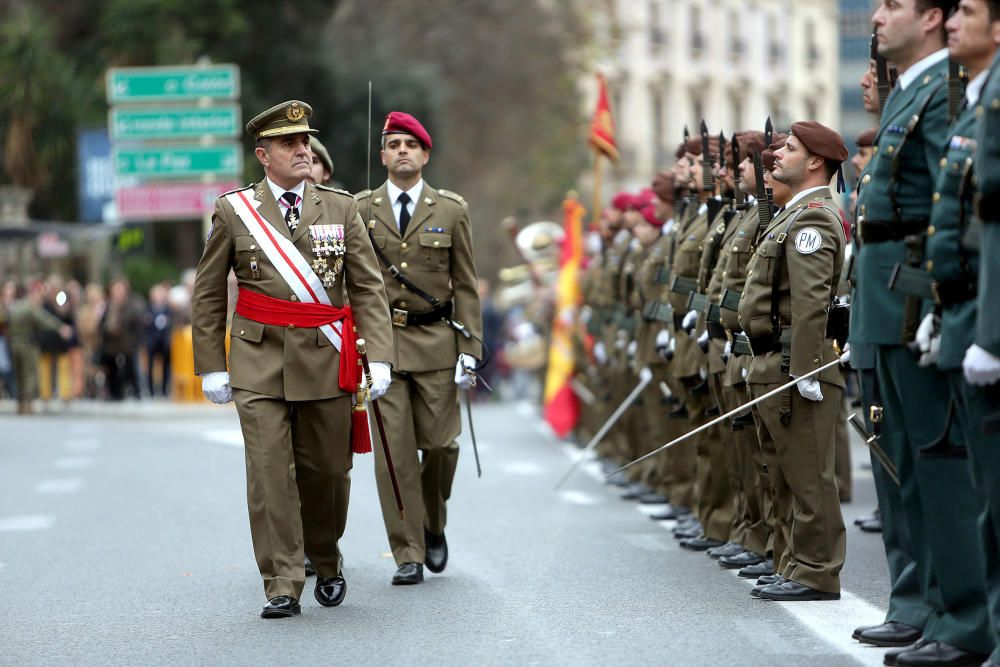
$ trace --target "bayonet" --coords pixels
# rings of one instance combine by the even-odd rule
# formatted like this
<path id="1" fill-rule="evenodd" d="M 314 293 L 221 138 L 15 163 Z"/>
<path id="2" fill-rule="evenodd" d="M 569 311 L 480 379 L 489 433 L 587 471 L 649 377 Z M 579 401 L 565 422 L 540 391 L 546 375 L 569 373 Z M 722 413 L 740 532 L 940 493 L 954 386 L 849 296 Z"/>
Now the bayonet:
<path id="1" fill-rule="evenodd" d="M 887 99 L 895 82 L 890 73 L 890 69 L 886 60 L 883 56 L 879 54 L 877 46 L 877 33 L 873 32 L 871 39 L 871 58 L 875 63 L 877 94 L 879 105 L 879 114 L 883 110 Z"/>
<path id="2" fill-rule="evenodd" d="M 869 432 L 861 417 L 856 413 L 852 413 L 847 421 L 862 439 L 863 442 L 870 448 L 873 455 L 880 464 L 885 472 L 894 482 L 898 487 L 900 484 L 897 469 L 888 456 L 878 443 L 878 436 Z"/>
<path id="3" fill-rule="evenodd" d="M 741 188 L 741 180 L 739 168 L 741 163 L 739 158 L 740 154 L 740 149 L 737 135 L 734 133 L 730 142 L 731 154 L 731 162 L 733 166 L 734 199 L 737 209 L 744 210 L 746 206 L 746 197 Z"/>

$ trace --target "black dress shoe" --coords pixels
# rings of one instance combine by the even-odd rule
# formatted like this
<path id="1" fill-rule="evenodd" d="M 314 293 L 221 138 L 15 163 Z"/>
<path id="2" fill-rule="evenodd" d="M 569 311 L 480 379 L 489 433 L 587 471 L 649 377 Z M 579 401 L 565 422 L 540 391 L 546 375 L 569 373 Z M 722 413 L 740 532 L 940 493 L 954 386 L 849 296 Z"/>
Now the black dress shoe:
<path id="1" fill-rule="evenodd" d="M 739 569 L 764 562 L 764 556 L 748 550 L 745 550 L 740 553 L 732 556 L 726 556 L 720 557 L 719 562 L 720 566 L 726 569 Z"/>
<path id="2" fill-rule="evenodd" d="M 659 521 L 666 520 L 676 520 L 680 522 L 692 517 L 691 508 L 673 505 L 669 505 L 660 512 L 648 515 L 650 519 Z"/>
<path id="3" fill-rule="evenodd" d="M 876 508 L 872 514 L 864 516 L 858 517 L 853 522 L 855 526 L 860 526 L 864 523 L 875 520 L 880 520 L 880 511 Z"/>
<path id="4" fill-rule="evenodd" d="M 263 618 L 269 619 L 274 618 L 283 618 L 293 616 L 301 613 L 301 609 L 298 601 L 294 598 L 290 596 L 277 596 L 270 599 L 264 607 L 260 615 Z"/>
<path id="5" fill-rule="evenodd" d="M 918 649 L 931 642 L 921 639 L 910 646 L 892 649 L 886 652 L 883 657 L 883 664 L 892 667 L 896 666 L 896 660 L 901 653 Z"/>
<path id="6" fill-rule="evenodd" d="M 689 413 L 685 405 L 682 402 L 678 407 L 671 411 L 667 413 L 668 418 L 677 419 L 686 419 L 689 417 Z"/>
<path id="7" fill-rule="evenodd" d="M 874 533 L 881 533 L 883 529 L 881 520 L 875 520 L 867 521 L 861 524 L 860 528 L 863 532 Z"/>
<path id="8" fill-rule="evenodd" d="M 902 667 L 935 666 L 964 667 L 977 667 L 989 657 L 985 654 L 970 652 L 955 646 L 942 642 L 931 641 L 921 647 L 904 651 L 896 657 L 896 665 Z"/>
<path id="9" fill-rule="evenodd" d="M 667 504 L 670 500 L 664 495 L 654 491 L 649 491 L 651 492 L 641 495 L 638 499 L 641 504 L 647 505 L 656 504 Z"/>
<path id="10" fill-rule="evenodd" d="M 617 472 L 606 479 L 607 483 L 613 486 L 624 488 L 629 487 L 631 484 L 624 472 Z"/>
<path id="11" fill-rule="evenodd" d="M 724 545 L 722 541 L 702 536 L 680 540 L 680 546 L 687 549 L 695 551 L 703 551 Z"/>
<path id="12" fill-rule="evenodd" d="M 769 586 L 784 583 L 782 582 L 788 581 L 779 575 L 768 575 L 759 579 L 751 590 L 751 595 L 756 597 L 760 596 L 761 591 Z"/>
<path id="13" fill-rule="evenodd" d="M 703 534 L 703 530 L 701 524 L 699 523 L 690 524 L 683 527 L 679 526 L 674 529 L 673 534 L 676 539 L 682 540 L 693 539 L 699 537 Z"/>
<path id="14" fill-rule="evenodd" d="M 768 558 L 756 564 L 747 566 L 743 568 L 738 572 L 738 576 L 742 578 L 758 578 L 762 576 L 772 575 L 774 566 L 773 559 Z"/>
<path id="15" fill-rule="evenodd" d="M 343 601 L 346 595 L 347 588 L 345 579 L 341 576 L 334 577 L 318 577 L 316 583 L 314 590 L 314 595 L 319 604 L 326 607 L 332 607 L 340 605 Z"/>
<path id="16" fill-rule="evenodd" d="M 305 575 L 307 577 L 314 576 L 316 573 L 315 569 L 307 555 L 304 559 L 304 563 Z"/>
<path id="17" fill-rule="evenodd" d="M 763 588 L 759 593 L 759 598 L 780 601 L 807 601 L 840 600 L 840 592 L 835 593 L 820 591 L 796 582 L 788 580 L 781 583 L 772 584 Z"/>
<path id="18" fill-rule="evenodd" d="M 720 558 L 730 556 L 734 556 L 744 551 L 742 545 L 732 542 L 726 542 L 726 543 L 718 547 L 708 549 L 707 555 L 712 558 Z"/>
<path id="19" fill-rule="evenodd" d="M 437 535 L 425 530 L 425 564 L 432 573 L 439 573 L 443 572 L 447 564 L 448 558 L 448 545 L 444 533 Z"/>
<path id="20" fill-rule="evenodd" d="M 392 585 L 412 585 L 422 583 L 424 579 L 423 570 L 423 565 L 419 563 L 402 563 L 398 568 L 392 579 Z"/>
<path id="21" fill-rule="evenodd" d="M 621 497 L 624 500 L 637 500 L 644 495 L 651 492 L 651 489 L 643 483 L 637 482 L 629 486 L 626 491 Z"/>
<path id="22" fill-rule="evenodd" d="M 890 621 L 878 626 L 862 631 L 857 639 L 863 643 L 883 647 L 899 647 L 911 645 L 921 637 L 922 633 L 921 629 L 900 622 Z"/>
<path id="23" fill-rule="evenodd" d="M 860 626 L 855 628 L 852 634 L 852 639 L 857 640 L 860 638 L 860 634 L 865 631 L 879 627 L 884 624 L 880 624 L 876 625 L 870 625 Z"/>

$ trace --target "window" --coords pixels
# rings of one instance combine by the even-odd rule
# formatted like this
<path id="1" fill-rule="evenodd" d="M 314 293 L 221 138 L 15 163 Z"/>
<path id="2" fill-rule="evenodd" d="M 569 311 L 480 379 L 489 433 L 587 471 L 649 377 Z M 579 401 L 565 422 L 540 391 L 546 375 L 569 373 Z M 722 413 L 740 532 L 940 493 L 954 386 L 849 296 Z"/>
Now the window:
<path id="1" fill-rule="evenodd" d="M 699 5 L 692 5 L 690 13 L 690 28 L 689 32 L 690 38 L 690 48 L 692 57 L 700 57 L 705 44 L 701 29 L 701 11 Z"/>
<path id="2" fill-rule="evenodd" d="M 666 44 L 665 33 L 661 24 L 660 4 L 657 0 L 653 0 L 649 3 L 648 22 L 647 20 L 650 50 L 654 55 L 657 51 Z"/>

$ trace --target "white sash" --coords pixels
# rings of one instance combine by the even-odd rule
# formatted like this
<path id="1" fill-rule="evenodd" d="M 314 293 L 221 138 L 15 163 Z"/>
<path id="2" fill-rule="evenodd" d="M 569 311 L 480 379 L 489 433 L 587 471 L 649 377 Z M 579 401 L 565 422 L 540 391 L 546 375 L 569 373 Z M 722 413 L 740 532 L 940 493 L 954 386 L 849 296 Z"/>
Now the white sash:
<path id="1" fill-rule="evenodd" d="M 261 202 L 247 198 L 243 189 L 224 196 L 259 244 L 261 249 L 298 299 L 304 303 L 318 303 L 329 306 L 332 304 L 320 280 L 304 257 L 292 242 L 276 231 L 270 223 L 257 212 Z M 338 321 L 319 327 L 337 351 L 341 352 L 341 340 L 342 322 Z"/>

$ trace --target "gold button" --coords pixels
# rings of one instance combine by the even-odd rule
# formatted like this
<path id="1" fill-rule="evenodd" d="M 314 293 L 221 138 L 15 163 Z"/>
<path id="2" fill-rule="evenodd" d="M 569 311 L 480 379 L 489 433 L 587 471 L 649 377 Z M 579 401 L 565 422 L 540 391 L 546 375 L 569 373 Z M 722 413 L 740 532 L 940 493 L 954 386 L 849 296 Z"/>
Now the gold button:
<path id="1" fill-rule="evenodd" d="M 995 98 L 991 101 L 990 105 L 991 109 L 996 110 L 1000 109 L 1000 99 L 996 98 Z"/>
<path id="2" fill-rule="evenodd" d="M 369 223 L 369 227 L 370 229 L 374 229 L 376 226 L 376 221 L 372 220 Z"/>
<path id="3" fill-rule="evenodd" d="M 438 247 L 440 244 L 440 242 L 438 241 L 434 241 L 433 244 L 434 247 Z"/>
<path id="4" fill-rule="evenodd" d="M 738 250 L 736 246 L 733 246 L 732 248 L 732 252 L 738 252 Z"/>
<path id="5" fill-rule="evenodd" d="M 404 289 L 404 291 L 408 289 L 406 285 L 405 284 L 401 284 L 400 286 L 403 291 Z"/>
<path id="6" fill-rule="evenodd" d="M 929 83 L 931 79 L 930 75 L 926 75 L 923 80 L 923 84 L 925 85 Z"/>
<path id="7" fill-rule="evenodd" d="M 887 153 L 893 153 L 895 148 L 893 145 L 889 145 L 886 150 L 887 150 Z"/>
<path id="8" fill-rule="evenodd" d="M 932 260 L 928 260 L 926 263 L 926 270 L 930 271 L 934 270 L 933 269 L 934 264 Z"/>
<path id="9" fill-rule="evenodd" d="M 961 165 L 957 162 L 953 162 L 955 163 L 952 163 L 952 169 L 956 171 L 959 170 L 960 166 Z"/>
<path id="10" fill-rule="evenodd" d="M 401 248 L 404 249 L 406 249 L 408 246 L 407 242 L 402 242 L 401 244 Z"/>
<path id="11" fill-rule="evenodd" d="M 750 270 L 748 270 L 747 275 L 748 279 L 751 275 L 752 277 L 752 269 Z"/>
<path id="12" fill-rule="evenodd" d="M 936 229 L 934 225 L 930 225 L 927 229 L 927 234 L 928 236 L 933 235 L 936 231 Z"/>
<path id="13" fill-rule="evenodd" d="M 865 174 L 865 175 L 862 180 L 863 183 L 866 184 L 870 182 L 871 178 L 870 174 Z"/>
<path id="14" fill-rule="evenodd" d="M 408 263 L 406 262 L 402 262 L 400 266 L 403 270 L 404 269 L 408 268 Z"/>
<path id="15" fill-rule="evenodd" d="M 252 250 L 256 249 L 256 245 L 255 244 L 251 244 L 250 249 Z"/>
<path id="16" fill-rule="evenodd" d="M 297 296 L 293 294 L 293 295 L 290 296 L 290 301 L 296 302 L 298 300 Z"/>
<path id="17" fill-rule="evenodd" d="M 293 330 L 297 327 L 293 324 L 290 324 L 286 327 L 290 330 Z"/>
<path id="18" fill-rule="evenodd" d="M 932 196 L 932 202 L 936 203 L 940 201 L 941 197 L 940 193 L 938 192 L 934 192 Z"/>
<path id="19" fill-rule="evenodd" d="M 399 305 L 401 308 L 405 308 L 407 306 L 407 302 L 405 301 L 401 301 L 400 300 Z"/>
<path id="20" fill-rule="evenodd" d="M 820 359 L 818 358 L 814 358 L 813 363 L 818 364 L 820 363 Z"/>
<path id="21" fill-rule="evenodd" d="M 878 146 L 874 146 L 873 149 L 873 154 L 877 153 L 879 149 Z"/>
<path id="22" fill-rule="evenodd" d="M 975 113 L 978 118 L 984 114 L 984 108 L 981 104 L 976 106 Z"/>
<path id="23" fill-rule="evenodd" d="M 939 163 L 939 168 L 943 168 L 947 166 L 947 158 L 943 157 L 942 157 Z"/>
<path id="24" fill-rule="evenodd" d="M 245 330 L 241 328 L 240 333 L 241 336 L 245 334 Z"/>

